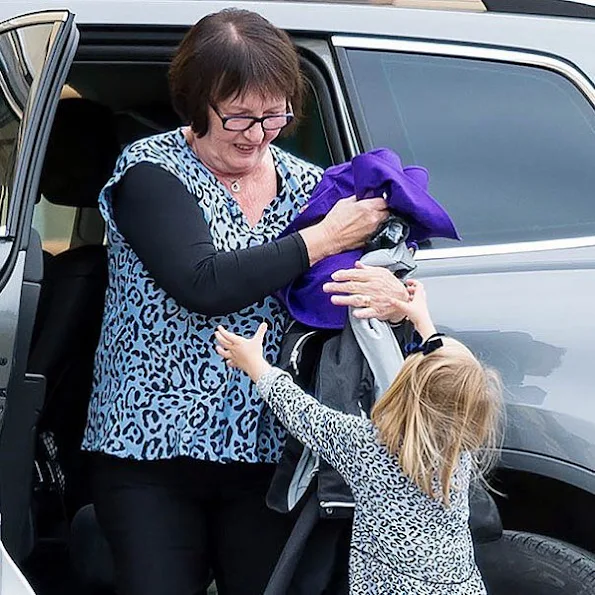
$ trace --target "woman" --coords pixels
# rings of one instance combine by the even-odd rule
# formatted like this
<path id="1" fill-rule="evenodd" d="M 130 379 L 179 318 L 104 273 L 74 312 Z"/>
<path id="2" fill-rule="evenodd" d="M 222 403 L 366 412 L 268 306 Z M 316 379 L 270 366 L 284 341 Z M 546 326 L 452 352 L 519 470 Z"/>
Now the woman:
<path id="1" fill-rule="evenodd" d="M 289 520 L 267 509 L 264 498 L 285 434 L 243 373 L 227 370 L 214 350 L 213 331 L 220 324 L 239 334 L 253 333 L 264 319 L 271 329 L 264 352 L 274 362 L 287 315 L 271 294 L 326 256 L 362 245 L 388 215 L 383 199 L 341 200 L 320 223 L 280 240 L 275 239 L 304 205 L 321 175 L 321 170 L 269 144 L 299 115 L 303 92 L 298 57 L 287 35 L 258 15 L 247 11 L 227 10 L 203 18 L 186 34 L 169 69 L 173 105 L 188 126 L 134 143 L 121 154 L 112 177 L 100 195 L 100 207 L 107 224 L 109 274 L 102 333 L 95 360 L 95 381 L 82 448 L 93 452 L 94 496 L 97 516 L 114 554 L 119 595 L 194 595 L 205 592 L 213 569 L 220 595 L 261 595 L 290 529 Z"/>

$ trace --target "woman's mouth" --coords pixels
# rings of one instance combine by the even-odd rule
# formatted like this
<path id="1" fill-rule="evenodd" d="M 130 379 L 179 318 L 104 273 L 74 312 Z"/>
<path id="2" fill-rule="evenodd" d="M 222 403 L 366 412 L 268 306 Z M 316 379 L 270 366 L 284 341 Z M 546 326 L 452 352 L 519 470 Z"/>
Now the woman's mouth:
<path id="1" fill-rule="evenodd" d="M 239 144 L 235 143 L 237 144 L 234 144 L 235 148 L 241 153 L 246 154 L 250 154 L 256 151 L 257 147 L 255 145 L 251 145 Z"/>

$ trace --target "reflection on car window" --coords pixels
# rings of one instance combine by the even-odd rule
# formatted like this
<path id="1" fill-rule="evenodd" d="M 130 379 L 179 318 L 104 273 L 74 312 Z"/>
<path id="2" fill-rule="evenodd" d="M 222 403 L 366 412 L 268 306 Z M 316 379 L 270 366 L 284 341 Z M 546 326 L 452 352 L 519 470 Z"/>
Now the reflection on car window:
<path id="1" fill-rule="evenodd" d="M 67 206 L 56 205 L 48 201 L 43 197 L 35 206 L 32 225 L 39 233 L 42 243 L 43 250 L 53 255 L 60 253 L 70 248 L 71 238 L 73 234 L 74 223 L 76 214 L 76 208 Z"/>
<path id="2" fill-rule="evenodd" d="M 31 89 L 34 85 L 44 62 L 48 44 L 54 27 L 50 24 L 39 24 L 6 31 L 0 35 L 0 235 L 5 235 L 9 210 L 9 202 L 13 186 L 13 180 L 19 143 L 19 133 L 21 122 L 26 112 L 26 106 Z"/>
<path id="3" fill-rule="evenodd" d="M 15 163 L 18 131 L 19 131 L 20 120 L 7 104 L 2 96 L 0 96 L 0 235 L 4 235 L 6 229 L 6 225 L 9 199 L 12 188 Z"/>
<path id="4" fill-rule="evenodd" d="M 484 61 L 372 51 L 350 50 L 348 55 L 355 81 L 356 102 L 373 145 L 389 147 L 399 153 L 405 164 L 418 164 L 429 168 L 431 191 L 453 218 L 467 246 L 595 235 L 595 166 L 595 110 L 569 80 L 553 72 L 533 67 Z M 455 245 L 449 240 L 432 240 L 433 248 Z"/>

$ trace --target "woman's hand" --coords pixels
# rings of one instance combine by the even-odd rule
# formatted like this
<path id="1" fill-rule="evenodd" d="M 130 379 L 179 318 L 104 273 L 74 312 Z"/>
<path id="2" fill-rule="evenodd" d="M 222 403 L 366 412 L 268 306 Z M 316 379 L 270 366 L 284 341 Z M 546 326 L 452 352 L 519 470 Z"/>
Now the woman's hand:
<path id="1" fill-rule="evenodd" d="M 271 369 L 270 364 L 263 358 L 263 340 L 268 327 L 266 323 L 262 322 L 253 337 L 249 339 L 244 338 L 228 331 L 223 326 L 218 326 L 215 335 L 218 344 L 216 348 L 217 353 L 225 359 L 228 366 L 240 368 L 249 375 L 251 379 L 255 382 L 265 373 Z"/>
<path id="2" fill-rule="evenodd" d="M 398 322 L 406 316 L 401 306 L 409 301 L 410 294 L 406 286 L 387 269 L 382 267 L 366 265 L 358 261 L 353 269 L 335 271 L 332 276 L 333 281 L 324 284 L 323 289 L 326 293 L 343 294 L 348 295 L 331 295 L 331 302 L 336 305 L 354 306 L 353 316 L 357 318 L 375 318 L 392 322 Z"/>
<path id="3" fill-rule="evenodd" d="M 386 202 L 384 198 L 374 198 L 358 200 L 354 196 L 337 201 L 322 221 L 299 232 L 302 236 L 306 244 L 311 265 L 328 256 L 364 246 L 367 239 L 373 235 L 384 220 L 388 217 L 389 213 Z"/>

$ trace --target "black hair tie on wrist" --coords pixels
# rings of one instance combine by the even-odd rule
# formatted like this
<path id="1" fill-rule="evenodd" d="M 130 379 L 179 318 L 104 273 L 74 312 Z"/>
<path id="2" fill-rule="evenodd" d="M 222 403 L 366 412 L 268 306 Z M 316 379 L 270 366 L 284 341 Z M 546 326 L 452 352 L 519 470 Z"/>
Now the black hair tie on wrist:
<path id="1" fill-rule="evenodd" d="M 406 357 L 412 354 L 421 352 L 424 355 L 428 355 L 445 344 L 440 337 L 447 336 L 443 333 L 434 333 L 423 342 L 411 342 L 405 346 L 405 353 Z"/>

